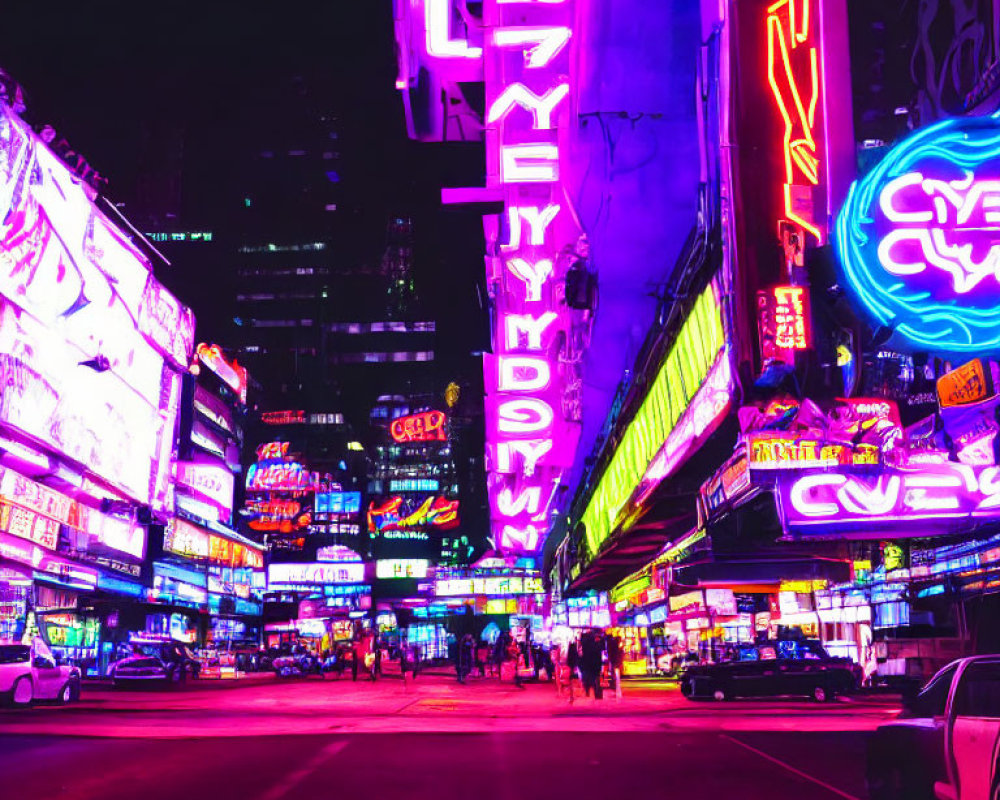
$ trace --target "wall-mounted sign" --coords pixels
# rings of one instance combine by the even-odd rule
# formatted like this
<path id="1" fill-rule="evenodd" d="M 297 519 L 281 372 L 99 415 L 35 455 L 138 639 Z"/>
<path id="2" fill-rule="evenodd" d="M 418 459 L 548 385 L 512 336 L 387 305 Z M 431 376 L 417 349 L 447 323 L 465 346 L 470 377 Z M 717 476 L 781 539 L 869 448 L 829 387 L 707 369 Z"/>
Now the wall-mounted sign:
<path id="1" fill-rule="evenodd" d="M 36 543 L 49 550 L 55 550 L 58 543 L 59 523 L 36 513 L 4 502 L 0 502 L 0 531 L 5 531 L 13 535 Z"/>
<path id="2" fill-rule="evenodd" d="M 220 347 L 213 344 L 199 343 L 196 352 L 199 361 L 218 376 L 222 381 L 232 389 L 239 399 L 245 406 L 247 399 L 247 371 L 235 359 L 231 362 L 227 360 Z"/>
<path id="3" fill-rule="evenodd" d="M 360 583 L 364 580 L 365 567 L 364 563 L 278 563 L 267 566 L 267 581 L 269 589 L 286 585 L 316 585 Z"/>
<path id="4" fill-rule="evenodd" d="M 794 365 L 794 352 L 811 348 L 811 333 L 809 295 L 807 287 L 781 285 L 757 292 L 758 325 L 763 363 L 776 359 Z"/>
<path id="5" fill-rule="evenodd" d="M 820 441 L 808 436 L 780 433 L 755 432 L 745 437 L 748 458 L 751 469 L 766 470 L 819 468 L 843 465 L 872 466 L 880 464 L 880 452 L 878 446 L 867 444 L 854 445 Z"/>
<path id="6" fill-rule="evenodd" d="M 196 385 L 195 390 L 193 404 L 196 411 L 216 425 L 229 433 L 234 433 L 235 427 L 232 411 L 221 398 L 217 397 L 200 385 Z"/>
<path id="7" fill-rule="evenodd" d="M 423 527 L 431 527 L 441 530 L 447 530 L 459 526 L 459 501 L 453 501 L 441 496 L 427 498 L 418 505 L 416 500 L 395 496 L 380 505 L 372 503 L 368 511 L 368 531 L 374 533 Z"/>
<path id="8" fill-rule="evenodd" d="M 996 117 L 954 117 L 922 128 L 893 148 L 864 178 L 854 183 L 837 220 L 837 249 L 846 284 L 877 324 L 887 326 L 916 349 L 940 353 L 986 354 L 1000 350 L 1000 276 L 995 266 L 1000 253 L 1000 214 L 996 209 L 998 201 L 997 182 L 1000 177 L 1000 129 Z"/>
<path id="9" fill-rule="evenodd" d="M 959 533 L 963 525 L 1000 516 L 1000 466 L 976 467 L 954 463 L 942 463 L 908 467 L 884 467 L 872 475 L 855 474 L 845 469 L 831 470 L 813 474 L 780 476 L 777 483 L 780 516 L 787 533 L 816 536 L 850 536 L 854 538 L 891 538 L 935 535 L 944 532 Z"/>
<path id="10" fill-rule="evenodd" d="M 992 370 L 985 366 L 981 359 L 976 358 L 944 375 L 937 382 L 937 392 L 941 408 L 971 404 L 987 399 L 995 394 Z"/>
<path id="11" fill-rule="evenodd" d="M 729 408 L 732 394 L 732 378 L 725 346 L 725 332 L 722 309 L 721 284 L 716 280 L 708 286 L 695 303 L 636 415 L 626 430 L 616 451 L 600 480 L 582 516 L 589 550 L 595 554 L 614 529 L 619 513 L 638 488 L 638 503 L 678 467 L 698 442 L 711 433 Z"/>
<path id="12" fill-rule="evenodd" d="M 361 505 L 361 492 L 320 492 L 315 495 L 314 510 L 317 515 L 338 514 L 359 514 Z"/>
<path id="13" fill-rule="evenodd" d="M 90 589 L 97 585 L 98 575 L 97 571 L 60 557 L 32 542 L 6 533 L 0 533 L 0 557 L 27 565 L 67 586 Z"/>
<path id="14" fill-rule="evenodd" d="M 264 424 L 273 425 L 306 424 L 306 415 L 304 410 L 283 410 L 281 411 L 275 411 L 263 412 L 261 415 L 261 420 Z"/>
<path id="15" fill-rule="evenodd" d="M 214 505 L 218 511 L 220 520 L 227 523 L 232 515 L 234 476 L 225 464 L 205 460 L 196 462 L 180 461 L 174 466 L 178 488 Z"/>
<path id="16" fill-rule="evenodd" d="M 321 561 L 339 563 L 359 563 L 363 561 L 362 557 L 355 551 L 343 545 L 329 545 L 318 549 L 317 554 L 317 560 Z"/>
<path id="17" fill-rule="evenodd" d="M 430 562 L 425 559 L 400 558 L 398 559 L 380 559 L 376 561 L 376 577 L 380 579 L 394 579 L 401 578 L 422 579 L 427 577 Z"/>
<path id="18" fill-rule="evenodd" d="M 446 441 L 447 437 L 445 431 L 446 415 L 440 411 L 432 410 L 398 418 L 392 421 L 390 428 L 390 432 L 394 440 L 401 443 L 431 441 Z"/>

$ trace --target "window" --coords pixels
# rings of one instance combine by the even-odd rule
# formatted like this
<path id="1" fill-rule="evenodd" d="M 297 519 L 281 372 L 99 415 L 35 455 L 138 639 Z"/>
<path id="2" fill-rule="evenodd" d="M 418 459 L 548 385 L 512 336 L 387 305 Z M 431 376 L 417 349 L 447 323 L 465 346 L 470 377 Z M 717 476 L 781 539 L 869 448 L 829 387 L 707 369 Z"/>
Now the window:
<path id="1" fill-rule="evenodd" d="M 932 679 L 930 683 L 921 691 L 911 705 L 910 709 L 912 716 L 929 718 L 944 715 L 952 681 L 957 667 L 952 665 Z"/>
<path id="2" fill-rule="evenodd" d="M 5 645 L 0 647 L 0 664 L 26 663 L 29 659 L 29 647 L 22 645 Z"/>
<path id="3" fill-rule="evenodd" d="M 959 684 L 955 701 L 955 713 L 960 716 L 987 717 L 1000 719 L 1000 661 L 986 661 L 972 664 L 965 670 Z"/>

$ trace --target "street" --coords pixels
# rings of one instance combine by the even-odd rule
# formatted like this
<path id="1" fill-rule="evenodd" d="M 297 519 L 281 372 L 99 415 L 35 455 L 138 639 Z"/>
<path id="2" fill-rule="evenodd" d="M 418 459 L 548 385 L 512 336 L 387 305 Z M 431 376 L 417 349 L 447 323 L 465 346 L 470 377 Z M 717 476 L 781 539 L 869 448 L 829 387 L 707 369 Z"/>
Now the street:
<path id="1" fill-rule="evenodd" d="M 891 698 L 847 698 L 825 705 L 793 700 L 692 703 L 683 699 L 673 684 L 655 681 L 628 681 L 621 702 L 608 692 L 602 701 L 578 697 L 572 705 L 548 684 L 530 684 L 523 690 L 485 678 L 461 687 L 442 669 L 406 688 L 396 674 L 376 683 L 314 678 L 281 682 L 269 676 L 255 676 L 241 684 L 198 683 L 172 691 L 119 691 L 88 685 L 80 705 L 0 711 L 0 772 L 4 777 L 4 798 L 190 798 L 243 797 L 264 800 L 376 791 L 380 797 L 497 798 L 672 796 L 689 793 L 747 798 L 865 798 L 863 775 L 865 734 L 898 711 Z"/>

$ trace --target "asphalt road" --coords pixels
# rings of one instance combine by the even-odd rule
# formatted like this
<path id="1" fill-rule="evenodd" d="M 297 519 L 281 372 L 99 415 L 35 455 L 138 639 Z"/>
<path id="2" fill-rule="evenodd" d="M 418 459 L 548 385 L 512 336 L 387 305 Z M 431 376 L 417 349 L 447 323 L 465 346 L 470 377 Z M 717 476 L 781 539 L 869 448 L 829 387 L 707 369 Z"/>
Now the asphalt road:
<path id="1" fill-rule="evenodd" d="M 823 704 L 791 698 L 726 702 L 689 702 L 673 684 L 657 681 L 628 681 L 620 701 L 607 691 L 603 700 L 559 695 L 552 684 L 533 684 L 522 689 L 487 678 L 459 685 L 446 670 L 404 684 L 399 675 L 378 682 L 310 679 L 286 681 L 265 675 L 234 682 L 197 682 L 181 689 L 116 691 L 107 686 L 87 685 L 81 704 L 0 710 L 0 800 L 159 800 L 307 800 L 311 798 L 510 800 L 639 800 L 686 797 L 749 800 L 864 798 L 863 772 L 865 740 L 871 730 L 898 714 L 898 703 L 891 697 L 854 697 Z"/>
<path id="2" fill-rule="evenodd" d="M 821 800 L 865 797 L 861 773 L 864 743 L 863 733 L 608 733 L 377 734 L 183 739 L 107 739 L 0 735 L 0 795 L 6 800 L 220 800 L 307 800 L 345 797 L 387 800 L 560 800 L 658 798 L 738 798 L 742 800 Z"/>

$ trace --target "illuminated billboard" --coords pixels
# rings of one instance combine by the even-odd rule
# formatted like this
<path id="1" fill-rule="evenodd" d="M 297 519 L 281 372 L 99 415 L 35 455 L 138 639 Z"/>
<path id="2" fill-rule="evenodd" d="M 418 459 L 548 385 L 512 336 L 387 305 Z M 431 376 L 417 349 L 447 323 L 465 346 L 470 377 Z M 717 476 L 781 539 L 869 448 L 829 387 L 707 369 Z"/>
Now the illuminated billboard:
<path id="1" fill-rule="evenodd" d="M 378 506 L 372 502 L 367 513 L 369 533 L 378 533 L 419 528 L 431 528 L 439 530 L 448 530 L 459 526 L 459 501 L 453 501 L 441 496 L 431 496 L 420 502 L 414 499 L 393 496 Z"/>
<path id="2" fill-rule="evenodd" d="M 447 441 L 445 430 L 446 417 L 443 412 L 433 410 L 398 418 L 391 422 L 390 431 L 392 438 L 399 443 L 435 441 Z"/>
<path id="3" fill-rule="evenodd" d="M 225 356 L 220 347 L 214 344 L 199 343 L 196 352 L 198 360 L 220 378 L 226 385 L 230 387 L 245 406 L 247 399 L 247 371 L 235 359 L 230 362 Z"/>
<path id="4" fill-rule="evenodd" d="M 395 559 L 380 559 L 376 561 L 376 577 L 380 579 L 399 579 L 403 578 L 416 579 L 422 579 L 427 577 L 430 562 L 426 559 L 399 558 Z"/>
<path id="5" fill-rule="evenodd" d="M 192 346 L 194 316 L 154 279 L 144 256 L 95 206 L 84 186 L 37 138 L 32 130 L 4 105 L 0 103 L 0 148 L 6 168 L 0 172 L 0 296 L 0 370 L 0 382 L 5 388 L 0 403 L 0 422 L 81 464 L 130 497 L 161 511 L 168 509 L 170 459 L 180 379 L 174 368 L 186 368 Z"/>
<path id="6" fill-rule="evenodd" d="M 894 147 L 866 176 L 854 183 L 836 222 L 837 250 L 846 285 L 877 324 L 887 326 L 914 348 L 939 353 L 976 354 L 1000 351 L 1000 276 L 997 269 L 1000 229 L 998 182 L 1000 178 L 1000 122 L 996 116 L 951 118 L 919 130 Z"/>
<path id="7" fill-rule="evenodd" d="M 234 487 L 234 475 L 224 463 L 204 459 L 196 461 L 178 461 L 175 466 L 176 481 L 178 489 L 186 492 L 212 505 L 218 513 L 218 519 L 226 523 L 231 519 Z"/>
<path id="8" fill-rule="evenodd" d="M 728 411 L 732 402 L 733 381 L 727 353 L 721 287 L 716 279 L 699 296 L 650 386 L 645 399 L 626 429 L 615 452 L 600 478 L 581 518 L 586 528 L 586 538 L 591 555 L 595 554 L 614 530 L 620 513 L 631 503 L 641 503 L 658 484 L 676 470 L 682 462 L 715 428 Z"/>
<path id="9" fill-rule="evenodd" d="M 269 565 L 267 569 L 267 584 L 269 589 L 291 586 L 317 586 L 339 584 L 361 583 L 364 579 L 365 567 L 364 563 L 345 562 L 337 563 L 320 562 L 322 563 L 277 563 Z"/>

